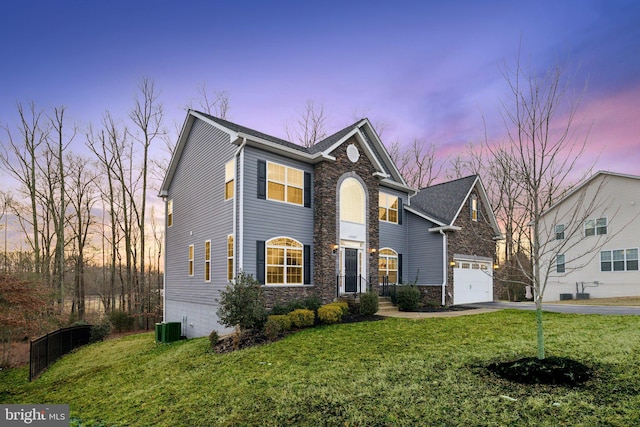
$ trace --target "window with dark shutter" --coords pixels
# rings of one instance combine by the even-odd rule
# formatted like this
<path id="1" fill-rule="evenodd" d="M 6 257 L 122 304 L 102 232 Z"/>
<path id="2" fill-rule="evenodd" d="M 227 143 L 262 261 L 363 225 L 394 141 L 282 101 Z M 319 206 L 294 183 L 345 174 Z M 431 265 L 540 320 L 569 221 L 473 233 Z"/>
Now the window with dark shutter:
<path id="1" fill-rule="evenodd" d="M 403 277 L 403 272 L 402 265 L 403 255 L 399 253 L 398 256 L 398 283 L 402 284 L 403 282 L 402 275 Z"/>
<path id="2" fill-rule="evenodd" d="M 257 197 L 260 199 L 266 199 L 266 184 L 267 180 L 266 161 L 264 160 L 258 160 L 257 165 Z"/>
<path id="3" fill-rule="evenodd" d="M 265 241 L 257 241 L 256 248 L 256 278 L 260 284 L 265 285 Z"/>
<path id="4" fill-rule="evenodd" d="M 304 256 L 303 254 L 304 260 L 304 283 L 302 284 L 311 284 L 311 266 L 310 245 L 304 245 Z"/>
<path id="5" fill-rule="evenodd" d="M 311 207 L 311 175 L 309 172 L 305 172 L 304 175 L 304 207 Z"/>
<path id="6" fill-rule="evenodd" d="M 402 225 L 403 217 L 403 202 L 401 198 L 398 198 L 398 224 L 401 225 Z"/>

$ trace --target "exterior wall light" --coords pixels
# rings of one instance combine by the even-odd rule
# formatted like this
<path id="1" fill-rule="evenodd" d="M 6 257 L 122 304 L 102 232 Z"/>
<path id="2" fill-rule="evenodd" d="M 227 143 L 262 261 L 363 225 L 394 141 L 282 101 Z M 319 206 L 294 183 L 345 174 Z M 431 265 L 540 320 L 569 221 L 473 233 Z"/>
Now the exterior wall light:
<path id="1" fill-rule="evenodd" d="M 455 267 L 456 263 L 455 261 L 450 261 L 449 265 L 452 267 Z"/>
<path id="2" fill-rule="evenodd" d="M 335 255 L 336 254 L 339 247 L 339 245 L 338 244 L 334 244 L 332 247 L 332 253 Z"/>
<path id="3" fill-rule="evenodd" d="M 370 251 L 370 257 L 373 257 L 376 252 L 376 249 L 375 248 L 371 248 Z"/>

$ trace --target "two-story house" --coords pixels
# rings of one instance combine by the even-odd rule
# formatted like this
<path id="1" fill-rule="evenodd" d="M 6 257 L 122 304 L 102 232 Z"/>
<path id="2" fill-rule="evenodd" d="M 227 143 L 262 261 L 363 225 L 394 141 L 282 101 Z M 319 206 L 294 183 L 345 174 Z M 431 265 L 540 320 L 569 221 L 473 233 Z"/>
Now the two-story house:
<path id="1" fill-rule="evenodd" d="M 539 230 L 541 276 L 546 285 L 544 300 L 555 300 L 589 296 L 595 298 L 625 296 L 640 296 L 640 273 L 638 265 L 638 252 L 640 245 L 640 177 L 600 171 L 579 185 L 543 214 L 541 218 Z"/>
<path id="2" fill-rule="evenodd" d="M 315 295 L 326 303 L 342 295 L 378 290 L 380 283 L 417 283 L 426 299 L 432 299 L 444 305 L 493 300 L 492 270 L 496 239 L 500 232 L 479 177 L 473 176 L 417 191 L 407 185 L 369 121 L 364 118 L 308 148 L 191 109 L 186 119 L 160 193 L 166 205 L 164 321 L 180 321 L 188 337 L 208 335 L 213 329 L 224 330 L 216 316 L 220 292 L 241 271 L 252 275 L 263 285 L 268 305 Z"/>

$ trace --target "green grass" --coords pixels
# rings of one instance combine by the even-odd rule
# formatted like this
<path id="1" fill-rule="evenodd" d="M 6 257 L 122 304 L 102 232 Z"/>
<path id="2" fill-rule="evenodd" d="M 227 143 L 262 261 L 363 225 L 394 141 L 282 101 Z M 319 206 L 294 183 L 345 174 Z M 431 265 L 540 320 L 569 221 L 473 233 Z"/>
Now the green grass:
<path id="1" fill-rule="evenodd" d="M 588 316 L 545 313 L 548 356 L 572 357 L 597 371 L 592 381 L 582 388 L 519 385 L 492 377 L 483 367 L 492 362 L 536 355 L 533 312 L 503 311 L 480 315 L 419 320 L 391 319 L 375 322 L 337 325 L 305 330 L 276 343 L 223 355 L 210 353 L 207 338 L 155 345 L 152 334 L 135 335 L 85 347 L 61 359 L 37 380 L 28 384 L 26 368 L 0 372 L 0 403 L 69 403 L 72 416 L 83 421 L 77 425 L 203 426 L 226 425 L 346 425 L 379 426 L 424 425 L 550 425 L 640 425 L 640 317 Z"/>

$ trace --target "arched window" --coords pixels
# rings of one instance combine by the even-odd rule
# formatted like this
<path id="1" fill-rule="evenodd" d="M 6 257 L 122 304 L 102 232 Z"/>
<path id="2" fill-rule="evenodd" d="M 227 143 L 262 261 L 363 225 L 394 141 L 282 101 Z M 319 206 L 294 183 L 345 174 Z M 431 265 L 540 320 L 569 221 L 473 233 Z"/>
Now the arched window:
<path id="1" fill-rule="evenodd" d="M 388 283 L 398 283 L 398 253 L 392 249 L 386 248 L 382 248 L 379 253 L 379 272 L 380 276 L 388 276 Z"/>
<path id="2" fill-rule="evenodd" d="M 365 224 L 365 194 L 362 185 L 354 178 L 346 178 L 342 183 L 340 187 L 340 220 L 360 224 Z"/>
<path id="3" fill-rule="evenodd" d="M 270 285 L 277 284 L 303 284 L 303 245 L 299 242 L 293 239 L 286 237 L 277 237 L 266 242 L 267 261 L 266 272 L 266 284 Z"/>

